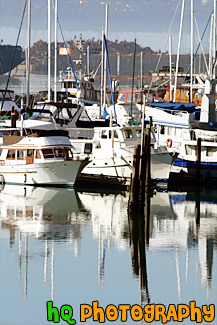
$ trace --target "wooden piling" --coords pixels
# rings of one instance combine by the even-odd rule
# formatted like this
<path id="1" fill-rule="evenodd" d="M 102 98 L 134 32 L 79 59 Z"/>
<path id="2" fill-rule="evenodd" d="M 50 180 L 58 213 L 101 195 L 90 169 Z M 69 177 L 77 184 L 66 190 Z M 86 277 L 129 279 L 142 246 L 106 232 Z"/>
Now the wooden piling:
<path id="1" fill-rule="evenodd" d="M 146 243 L 149 244 L 149 237 L 150 221 L 150 199 L 151 197 L 150 192 L 146 192 L 145 195 L 145 233 Z"/>
<path id="2" fill-rule="evenodd" d="M 142 152 L 141 159 L 140 167 L 139 180 L 139 204 L 138 209 L 141 213 L 144 209 L 145 189 L 146 172 L 147 160 L 146 162 L 147 156 L 148 138 L 148 134 L 147 129 L 146 129 L 144 137 Z"/>
<path id="3" fill-rule="evenodd" d="M 11 128 L 16 128 L 16 115 L 15 108 L 16 107 L 12 106 L 11 113 Z M 11 130 L 10 134 L 11 133 L 12 136 L 14 134 L 14 130 Z"/>
<path id="4" fill-rule="evenodd" d="M 200 180 L 201 172 L 201 138 L 198 138 L 197 140 L 196 155 L 196 177 L 198 180 L 198 181 Z"/>
<path id="5" fill-rule="evenodd" d="M 150 161 L 151 157 L 151 143 L 150 139 L 151 127 L 151 122 L 148 126 L 147 124 L 146 134 L 147 138 L 146 144 L 147 142 L 146 157 L 146 170 L 145 187 L 145 191 L 148 192 L 150 188 L 151 182 L 151 165 Z"/>
<path id="6" fill-rule="evenodd" d="M 200 225 L 200 191 L 196 191 L 195 196 L 195 214 L 196 224 L 197 226 Z"/>
<path id="7" fill-rule="evenodd" d="M 132 171 L 132 176 L 131 180 L 130 193 L 128 207 L 129 211 L 136 209 L 136 208 L 138 205 L 139 184 L 139 173 L 140 157 L 141 145 L 139 144 L 135 146 L 133 162 Z"/>

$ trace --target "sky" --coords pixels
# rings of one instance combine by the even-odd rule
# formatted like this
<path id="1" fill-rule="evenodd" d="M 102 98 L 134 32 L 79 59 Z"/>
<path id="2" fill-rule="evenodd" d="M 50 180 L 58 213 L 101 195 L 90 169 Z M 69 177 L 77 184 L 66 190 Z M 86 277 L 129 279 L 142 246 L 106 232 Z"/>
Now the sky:
<path id="1" fill-rule="evenodd" d="M 159 49 L 163 51 L 168 49 L 168 35 L 172 34 L 173 51 L 175 54 L 177 47 L 181 12 L 182 0 L 109 0 L 108 25 L 108 40 L 132 41 L 136 38 L 137 43 L 142 46 L 149 46 L 155 51 Z M 83 39 L 101 39 L 101 31 L 105 24 L 105 3 L 101 0 L 58 0 L 58 14 L 59 20 L 65 39 L 68 40 L 80 37 L 81 32 Z M 23 12 L 26 0 L 0 0 L 0 39 L 5 44 L 15 44 L 16 42 Z M 31 0 L 32 5 L 31 16 L 31 42 L 32 44 L 41 39 L 47 41 L 47 20 L 48 15 L 47 10 L 48 4 L 48 0 Z M 198 27 L 201 36 L 206 25 L 213 7 L 214 0 L 194 0 L 194 14 Z M 181 52 L 186 53 L 190 52 L 190 6 L 191 0 L 185 0 L 185 8 Z M 18 44 L 23 47 L 27 47 L 27 11 L 26 9 Z M 203 47 L 207 51 L 209 47 L 209 33 L 210 27 L 208 27 L 203 43 Z M 51 0 L 52 41 L 54 38 L 54 11 L 53 6 L 54 0 Z M 199 41 L 198 33 L 195 24 L 195 48 Z M 63 40 L 59 30 L 58 35 L 59 42 Z"/>

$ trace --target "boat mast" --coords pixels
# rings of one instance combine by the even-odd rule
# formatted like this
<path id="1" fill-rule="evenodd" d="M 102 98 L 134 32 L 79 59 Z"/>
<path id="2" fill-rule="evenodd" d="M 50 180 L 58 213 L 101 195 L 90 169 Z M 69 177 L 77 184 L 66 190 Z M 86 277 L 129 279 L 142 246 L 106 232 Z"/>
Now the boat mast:
<path id="1" fill-rule="evenodd" d="M 106 57 L 106 53 L 105 51 L 104 58 L 104 97 L 103 106 L 105 109 L 106 101 L 106 72 L 107 66 Z M 105 19 L 105 38 L 107 41 L 108 31 L 108 12 L 109 2 L 106 2 L 106 6 Z"/>
<path id="2" fill-rule="evenodd" d="M 213 23 L 214 18 L 214 14 L 212 14 L 211 18 L 210 33 L 210 37 L 209 52 L 209 71 L 208 71 L 210 79 L 212 75 L 212 67 L 213 61 L 212 50 L 213 42 L 212 44 L 213 33 L 213 29 L 214 21 Z"/>
<path id="3" fill-rule="evenodd" d="M 30 81 L 30 52 L 31 34 L 31 0 L 28 0 L 28 45 L 26 53 L 26 91 L 27 95 L 26 102 L 26 108 L 29 108 L 30 101 L 29 97 L 30 97 L 29 91 Z"/>
<path id="4" fill-rule="evenodd" d="M 174 95 L 173 102 L 176 102 L 176 91 L 177 87 L 178 71 L 179 63 L 180 49 L 181 43 L 182 29 L 184 13 L 185 4 L 185 0 L 183 0 L 182 5 L 181 19 L 180 23 L 179 38 L 178 45 L 177 56 L 176 67 L 175 80 L 174 91 Z"/>
<path id="5" fill-rule="evenodd" d="M 169 35 L 169 59 L 170 75 L 170 101 L 172 101 L 172 35 Z"/>
<path id="6" fill-rule="evenodd" d="M 54 69 L 54 102 L 58 101 L 57 100 L 57 32 L 58 16 L 58 0 L 55 0 L 55 59 L 54 66 L 55 64 Z"/>
<path id="7" fill-rule="evenodd" d="M 100 106 L 100 115 L 99 113 L 100 117 L 102 113 L 103 101 L 103 88 L 104 72 L 104 28 L 102 28 L 102 46 L 101 63 L 101 83 L 100 87 L 101 91 Z"/>
<path id="8" fill-rule="evenodd" d="M 194 0 L 191 0 L 191 66 L 190 87 L 190 103 L 192 103 L 193 97 L 193 63 L 194 47 L 194 20 Z"/>
<path id="9" fill-rule="evenodd" d="M 52 100 L 51 99 L 51 14 L 50 16 L 51 9 L 51 5 L 50 0 L 48 0 L 48 101 Z"/>
<path id="10" fill-rule="evenodd" d="M 214 28 L 213 33 L 213 79 L 215 79 L 216 75 L 215 70 L 216 72 L 215 66 L 216 68 L 216 20 L 217 12 L 216 14 L 217 7 L 216 9 L 217 5 L 216 3 L 217 1 L 215 0 L 214 1 L 214 23 L 213 30 Z"/>
<path id="11" fill-rule="evenodd" d="M 142 91 L 143 93 L 143 51 L 141 51 L 140 56 L 140 75 L 141 73 L 140 78 L 140 92 L 141 108 L 141 112 L 142 110 L 143 103 L 142 105 L 143 96 Z"/>
<path id="12" fill-rule="evenodd" d="M 89 78 L 90 74 L 90 48 L 88 45 L 87 50 L 87 75 Z"/>

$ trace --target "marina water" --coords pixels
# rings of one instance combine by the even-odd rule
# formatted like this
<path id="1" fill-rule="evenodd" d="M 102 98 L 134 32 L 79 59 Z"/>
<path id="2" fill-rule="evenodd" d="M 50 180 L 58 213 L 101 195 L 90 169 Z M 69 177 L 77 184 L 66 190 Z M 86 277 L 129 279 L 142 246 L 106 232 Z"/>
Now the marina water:
<path id="1" fill-rule="evenodd" d="M 148 235 L 140 236 L 144 231 L 144 221 L 135 217 L 129 218 L 127 213 L 128 193 L 116 192 L 94 191 L 54 188 L 40 188 L 6 185 L 1 189 L 0 198 L 0 285 L 1 289 L 0 308 L 0 325 L 42 325 L 52 323 L 47 321 L 46 301 L 53 301 L 53 305 L 59 308 L 66 304 L 73 308 L 73 317 L 80 325 L 80 304 L 91 304 L 96 300 L 104 310 L 109 303 L 117 306 L 121 304 L 139 305 L 154 304 L 163 304 L 166 308 L 171 304 L 184 304 L 189 305 L 189 301 L 196 301 L 197 306 L 217 304 L 217 203 L 215 190 L 204 191 L 200 193 L 200 222 L 197 226 L 195 215 L 198 208 L 195 192 L 175 192 L 155 191 L 150 198 L 150 218 Z M 129 315 L 126 324 L 135 324 Z M 85 323 L 93 325 L 93 319 L 89 318 Z M 189 324 L 189 317 L 182 323 Z M 115 324 L 121 324 L 118 318 Z M 111 323 L 106 319 L 105 324 Z M 63 320 L 60 324 L 67 324 Z"/>

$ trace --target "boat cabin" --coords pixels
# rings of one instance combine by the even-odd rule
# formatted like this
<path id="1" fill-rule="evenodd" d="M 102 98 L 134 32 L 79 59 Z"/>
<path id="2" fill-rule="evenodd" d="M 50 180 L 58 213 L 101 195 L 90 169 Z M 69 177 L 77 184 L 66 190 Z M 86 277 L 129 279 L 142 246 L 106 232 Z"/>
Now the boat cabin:
<path id="1" fill-rule="evenodd" d="M 3 135 L 3 144 L 0 150 L 0 165 L 13 165 L 34 164 L 51 161 L 57 160 L 73 160 L 73 154 L 71 148 L 70 142 L 68 140 L 65 142 L 64 136 L 62 146 L 60 143 L 56 143 L 50 138 L 51 141 L 47 142 L 46 137 L 24 136 L 26 137 L 19 136 Z"/>

